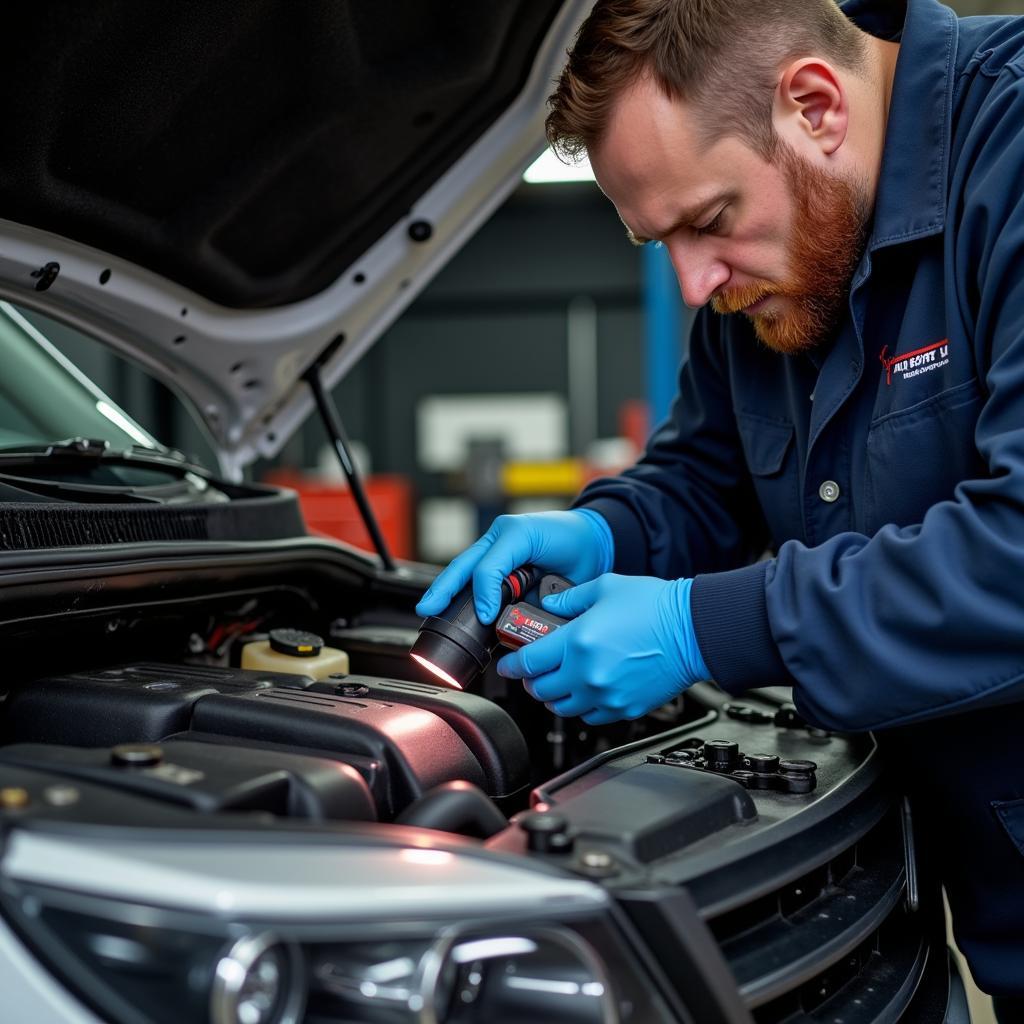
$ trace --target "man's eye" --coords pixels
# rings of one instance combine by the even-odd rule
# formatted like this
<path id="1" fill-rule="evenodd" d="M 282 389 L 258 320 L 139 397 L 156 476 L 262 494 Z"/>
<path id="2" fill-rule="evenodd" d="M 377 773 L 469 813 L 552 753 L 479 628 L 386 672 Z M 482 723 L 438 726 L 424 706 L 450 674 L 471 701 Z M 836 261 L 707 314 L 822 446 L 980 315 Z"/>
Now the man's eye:
<path id="1" fill-rule="evenodd" d="M 713 234 L 720 230 L 724 210 L 719 212 L 711 222 L 703 227 L 696 229 L 698 235 L 704 235 Z"/>

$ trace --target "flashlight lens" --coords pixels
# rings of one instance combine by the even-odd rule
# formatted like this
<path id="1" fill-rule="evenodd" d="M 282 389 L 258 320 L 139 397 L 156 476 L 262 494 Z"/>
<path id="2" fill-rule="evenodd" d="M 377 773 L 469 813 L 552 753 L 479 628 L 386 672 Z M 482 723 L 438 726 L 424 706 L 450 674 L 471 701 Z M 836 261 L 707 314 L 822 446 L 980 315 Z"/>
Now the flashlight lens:
<path id="1" fill-rule="evenodd" d="M 462 687 L 453 677 L 436 665 L 419 655 L 414 653 L 410 656 L 426 668 L 430 672 L 450 686 L 456 689 L 462 689 Z"/>

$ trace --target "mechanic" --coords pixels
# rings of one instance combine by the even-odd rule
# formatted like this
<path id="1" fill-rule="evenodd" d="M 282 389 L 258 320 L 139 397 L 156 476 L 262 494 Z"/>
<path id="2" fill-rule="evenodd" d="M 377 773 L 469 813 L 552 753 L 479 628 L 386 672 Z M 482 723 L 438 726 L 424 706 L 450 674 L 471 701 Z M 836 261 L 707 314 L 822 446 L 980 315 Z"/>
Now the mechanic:
<path id="1" fill-rule="evenodd" d="M 733 695 L 756 685 L 790 685 L 801 714 L 826 730 L 874 730 L 912 796 L 919 836 L 949 893 L 956 937 L 981 988 L 998 996 L 1001 1020 L 1024 1020 L 1024 766 L 1018 751 L 1024 720 L 1024 18 L 960 18 L 935 0 L 794 0 L 599 0 L 581 30 L 550 102 L 548 140 L 566 158 L 586 154 L 634 243 L 666 246 L 687 305 L 699 307 L 674 406 L 634 468 L 587 486 L 570 511 L 503 517 L 440 575 L 417 609 L 436 615 L 471 577 L 480 619 L 494 619 L 502 577 L 519 564 L 536 563 L 580 584 L 544 603 L 572 623 L 503 659 L 498 666 L 558 714 L 596 725 L 642 715 L 707 677 Z"/>

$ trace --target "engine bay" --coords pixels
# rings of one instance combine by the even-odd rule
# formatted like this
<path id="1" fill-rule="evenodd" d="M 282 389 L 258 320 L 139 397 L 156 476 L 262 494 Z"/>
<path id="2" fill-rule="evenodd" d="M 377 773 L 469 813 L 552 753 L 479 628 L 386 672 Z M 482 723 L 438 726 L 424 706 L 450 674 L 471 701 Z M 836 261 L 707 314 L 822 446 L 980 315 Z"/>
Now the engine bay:
<path id="1" fill-rule="evenodd" d="M 300 843 L 352 839 L 414 851 L 471 850 L 548 875 L 585 880 L 608 894 L 660 980 L 661 999 L 719 1008 L 700 1020 L 784 1021 L 799 1015 L 863 1006 L 863 1021 L 897 1003 L 907 1006 L 947 984 L 935 949 L 945 948 L 934 899 L 919 899 L 929 882 L 914 853 L 912 825 L 886 781 L 872 737 L 829 735 L 804 723 L 782 691 L 756 691 L 738 702 L 706 683 L 644 719 L 596 729 L 558 718 L 490 667 L 465 692 L 435 683 L 408 655 L 420 625 L 410 609 L 430 576 L 383 574 L 352 551 L 307 539 L 183 555 L 140 550 L 138 559 L 83 552 L 77 566 L 8 573 L 0 587 L 0 630 L 10 654 L 0 715 L 0 827 L 157 829 L 167 837 L 221 830 Z M 288 656 L 289 641 L 307 647 L 310 634 L 319 644 L 317 658 Z"/>

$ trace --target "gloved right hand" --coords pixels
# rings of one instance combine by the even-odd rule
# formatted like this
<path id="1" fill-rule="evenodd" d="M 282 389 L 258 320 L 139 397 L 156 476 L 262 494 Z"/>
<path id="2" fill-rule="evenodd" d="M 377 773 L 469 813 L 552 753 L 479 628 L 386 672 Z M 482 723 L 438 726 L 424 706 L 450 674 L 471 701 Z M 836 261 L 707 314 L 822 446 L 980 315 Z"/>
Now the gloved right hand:
<path id="1" fill-rule="evenodd" d="M 478 618 L 485 624 L 494 620 L 500 609 L 501 583 L 508 574 L 518 567 L 529 564 L 563 576 L 578 585 L 596 578 L 611 569 L 614 557 L 612 534 L 606 520 L 594 510 L 574 510 L 499 516 L 483 536 L 450 563 L 435 580 L 416 606 L 416 613 L 424 617 L 440 614 L 472 577 L 475 608 Z"/>

